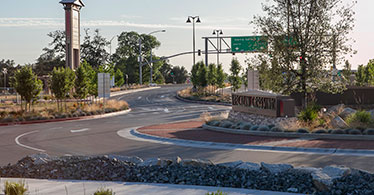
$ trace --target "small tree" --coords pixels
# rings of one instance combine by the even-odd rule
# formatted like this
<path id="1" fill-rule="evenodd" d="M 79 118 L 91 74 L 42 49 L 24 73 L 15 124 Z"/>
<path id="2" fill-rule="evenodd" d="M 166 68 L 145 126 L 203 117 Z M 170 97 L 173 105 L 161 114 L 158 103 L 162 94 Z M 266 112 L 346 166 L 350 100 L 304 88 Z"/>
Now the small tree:
<path id="1" fill-rule="evenodd" d="M 52 71 L 50 87 L 52 92 L 57 100 L 57 102 L 58 110 L 62 111 L 62 100 L 65 100 L 68 94 L 71 90 L 74 85 L 75 75 L 73 71 L 69 68 L 54 68 L 54 70 Z"/>
<path id="2" fill-rule="evenodd" d="M 226 74 L 225 74 L 221 64 L 219 64 L 217 68 L 216 81 L 216 83 L 218 87 L 223 89 L 225 87 L 224 83 L 225 85 Z"/>
<path id="3" fill-rule="evenodd" d="M 209 64 L 208 68 L 208 72 L 207 79 L 208 85 L 213 86 L 215 86 L 216 85 L 217 69 L 216 65 L 212 63 L 210 64 Z"/>
<path id="4" fill-rule="evenodd" d="M 78 67 L 75 73 L 76 74 L 75 85 L 75 97 L 78 99 L 86 99 L 89 91 L 90 83 L 89 76 L 85 68 L 87 66 L 82 66 L 82 65 Z M 84 62 L 82 63 L 86 63 L 88 62 Z"/>
<path id="5" fill-rule="evenodd" d="M 367 82 L 367 80 L 365 71 L 365 67 L 364 65 L 360 65 L 359 64 L 358 69 L 356 73 L 356 85 L 359 86 L 365 86 Z"/>
<path id="6" fill-rule="evenodd" d="M 239 74 L 240 74 L 242 68 L 238 60 L 234 58 L 235 59 L 232 59 L 230 67 L 231 74 L 229 78 L 230 82 L 232 86 L 233 91 L 236 92 L 239 88 L 240 90 L 241 84 L 242 86 L 242 81 Z"/>
<path id="7" fill-rule="evenodd" d="M 199 86 L 200 86 L 198 75 L 199 73 L 199 64 L 194 64 L 191 71 L 191 81 L 193 85 L 194 89 L 195 89 Z"/>
<path id="8" fill-rule="evenodd" d="M 350 81 L 350 78 L 352 74 L 351 65 L 348 60 L 345 61 L 344 70 L 343 68 L 342 73 L 343 77 L 349 81 Z"/>
<path id="9" fill-rule="evenodd" d="M 208 78 L 207 80 L 208 72 L 207 68 L 203 62 L 199 62 L 201 63 L 197 63 L 199 64 L 198 77 L 199 82 L 200 86 L 199 85 L 200 89 L 200 90 L 204 90 L 205 86 L 206 88 L 208 84 Z"/>
<path id="10" fill-rule="evenodd" d="M 117 69 L 115 73 L 115 85 L 118 87 L 122 87 L 125 81 L 124 80 L 124 76 L 121 70 L 119 69 Z"/>
<path id="11" fill-rule="evenodd" d="M 27 106 L 29 106 L 29 112 L 31 109 L 31 102 L 36 99 L 37 99 L 39 95 L 42 90 L 42 85 L 43 87 L 42 81 L 38 79 L 36 75 L 33 73 L 32 68 L 28 66 L 24 66 L 19 70 L 17 70 L 14 76 L 12 83 L 12 85 L 15 89 L 17 93 L 21 96 L 21 100 L 23 100 L 26 102 L 25 106 L 25 110 L 27 113 Z M 23 111 L 22 105 L 22 101 L 21 104 L 21 108 Z"/>

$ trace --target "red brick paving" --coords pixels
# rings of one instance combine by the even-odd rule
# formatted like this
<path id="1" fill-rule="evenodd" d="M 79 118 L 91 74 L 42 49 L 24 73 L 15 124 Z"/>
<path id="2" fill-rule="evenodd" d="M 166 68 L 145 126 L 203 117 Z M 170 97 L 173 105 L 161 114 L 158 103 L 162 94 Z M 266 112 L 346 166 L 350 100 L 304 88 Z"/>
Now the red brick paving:
<path id="1" fill-rule="evenodd" d="M 261 136 L 243 135 L 226 133 L 207 130 L 202 129 L 201 126 L 204 123 L 201 121 L 191 121 L 187 122 L 183 122 L 167 124 L 154 125 L 138 129 L 139 132 L 151 135 L 169 138 L 185 139 L 187 140 L 202 141 L 224 143 L 244 144 L 255 145 L 261 145 L 266 143 L 287 140 L 294 140 L 294 138 L 271 137 Z M 295 142 L 283 144 L 279 144 L 275 146 L 292 147 L 315 148 L 328 148 L 351 149 L 367 149 L 374 150 L 374 141 L 364 141 L 342 140 L 295 140 Z"/>

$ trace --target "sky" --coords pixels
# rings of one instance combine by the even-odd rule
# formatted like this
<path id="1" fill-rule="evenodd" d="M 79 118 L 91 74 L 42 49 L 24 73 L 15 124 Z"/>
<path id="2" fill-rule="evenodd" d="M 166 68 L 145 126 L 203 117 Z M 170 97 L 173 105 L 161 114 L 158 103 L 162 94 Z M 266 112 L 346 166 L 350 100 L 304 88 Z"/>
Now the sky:
<path id="1" fill-rule="evenodd" d="M 99 29 L 101 34 L 109 40 L 124 31 L 134 31 L 147 34 L 153 31 L 165 29 L 165 33 L 154 34 L 162 44 L 153 52 L 159 56 L 168 56 L 183 52 L 192 51 L 192 25 L 186 23 L 187 16 L 200 16 L 202 23 L 196 25 L 196 49 L 204 49 L 204 42 L 202 37 L 211 36 L 214 29 L 222 29 L 225 36 L 245 36 L 254 35 L 254 28 L 249 24 L 254 15 L 263 15 L 261 4 L 270 0 L 158 0 L 83 0 L 85 6 L 81 11 L 82 33 L 84 28 Z M 48 33 L 57 30 L 64 30 L 64 10 L 58 0 L 1 0 L 0 9 L 0 59 L 13 59 L 17 64 L 34 63 L 51 40 L 47 37 Z M 354 9 L 356 13 L 356 27 L 350 36 L 354 39 L 353 47 L 358 53 L 352 57 L 346 56 L 352 64 L 354 69 L 361 64 L 366 64 L 369 60 L 374 58 L 374 15 L 372 11 L 374 0 L 359 0 Z M 227 54 L 221 54 L 220 60 L 227 72 L 229 68 L 229 64 L 233 56 L 237 58 L 245 66 L 245 59 L 250 57 L 254 54 L 238 54 L 234 56 Z M 183 66 L 190 71 L 192 64 L 192 55 L 185 55 L 169 60 L 174 65 Z M 210 55 L 209 61 L 215 63 L 217 55 Z M 114 52 L 117 43 L 115 38 L 112 43 L 112 51 Z M 197 60 L 203 60 L 203 56 L 197 56 Z M 353 0 L 342 0 L 347 4 Z"/>

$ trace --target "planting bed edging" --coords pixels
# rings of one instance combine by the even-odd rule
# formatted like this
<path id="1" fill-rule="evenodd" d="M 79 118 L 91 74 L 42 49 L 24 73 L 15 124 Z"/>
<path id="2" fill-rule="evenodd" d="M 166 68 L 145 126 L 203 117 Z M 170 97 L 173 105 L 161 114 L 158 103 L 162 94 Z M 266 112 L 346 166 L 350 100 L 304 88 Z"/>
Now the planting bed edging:
<path id="1" fill-rule="evenodd" d="M 227 128 L 212 126 L 204 124 L 202 127 L 207 130 L 209 130 L 227 133 L 238 134 L 252 135 L 259 136 L 281 137 L 294 138 L 305 138 L 324 139 L 345 140 L 358 140 L 373 141 L 374 139 L 374 135 L 348 135 L 342 134 L 344 135 L 338 134 L 316 134 L 298 133 L 280 132 L 276 132 L 266 131 L 268 132 L 258 131 L 242 130 Z"/>
<path id="2" fill-rule="evenodd" d="M 338 166 L 328 166 L 323 168 L 301 167 L 294 167 L 289 164 L 268 164 L 263 162 L 259 164 L 255 163 L 239 161 L 215 164 L 208 160 L 194 159 L 184 159 L 177 157 L 167 159 L 153 158 L 146 160 L 136 157 L 117 156 L 113 155 L 105 156 L 93 156 L 85 157 L 81 156 L 63 157 L 54 157 L 42 154 L 25 157 L 13 165 L 8 165 L 0 168 L 0 177 L 19 178 L 52 179 L 85 180 L 120 181 L 155 183 L 166 183 L 186 185 L 195 185 L 228 187 L 265 190 L 309 194 L 374 194 L 374 174 L 364 171 L 346 167 Z"/>
<path id="3" fill-rule="evenodd" d="M 175 96 L 177 100 L 183 101 L 189 103 L 207 104 L 210 105 L 219 105 L 228 106 L 232 106 L 232 104 L 231 103 L 219 102 L 215 102 L 203 100 L 192 100 L 182 97 L 178 94 Z"/>
<path id="4" fill-rule="evenodd" d="M 89 116 L 85 116 L 68 118 L 52 119 L 48 120 L 44 120 L 26 121 L 19 122 L 5 123 L 0 123 L 0 126 L 5 126 L 20 125 L 35 124 L 44 123 L 59 122 L 70 121 L 83 120 L 87 120 L 103 118 L 112 117 L 122 115 L 131 112 L 131 108 L 129 108 L 129 109 L 116 112 L 109 113 L 96 115 Z"/>

